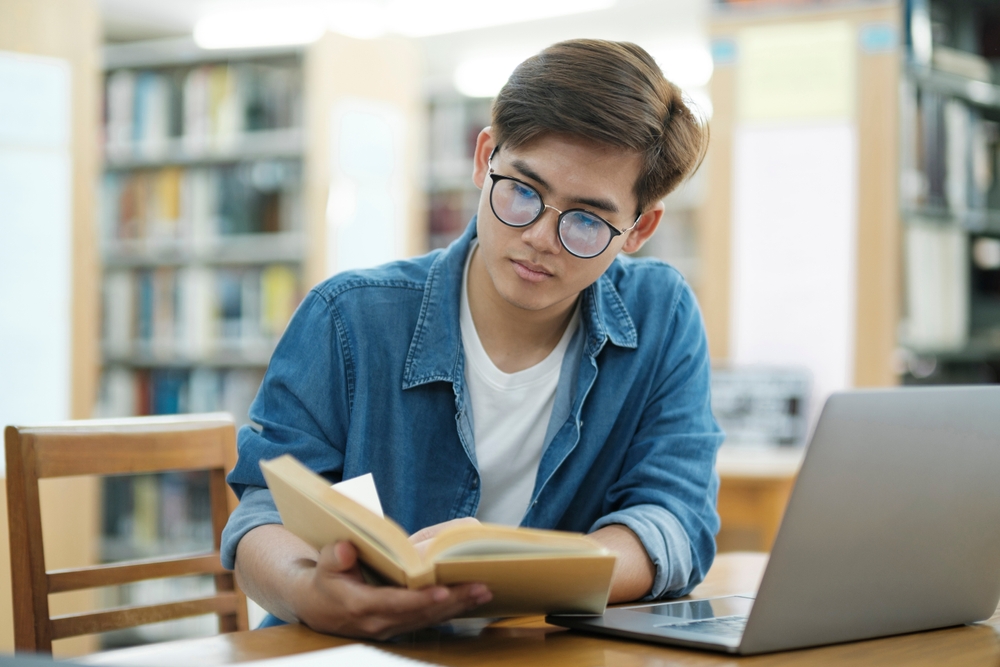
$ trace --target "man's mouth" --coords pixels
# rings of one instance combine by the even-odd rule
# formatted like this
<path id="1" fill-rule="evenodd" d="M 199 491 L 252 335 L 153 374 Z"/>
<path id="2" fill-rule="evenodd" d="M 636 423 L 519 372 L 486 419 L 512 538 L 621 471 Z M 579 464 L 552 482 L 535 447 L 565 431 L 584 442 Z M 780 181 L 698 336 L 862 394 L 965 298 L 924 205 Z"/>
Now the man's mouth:
<path id="1" fill-rule="evenodd" d="M 548 278 L 552 277 L 553 274 L 541 266 L 522 260 L 511 260 L 515 271 L 520 278 L 532 282 L 539 282 Z"/>

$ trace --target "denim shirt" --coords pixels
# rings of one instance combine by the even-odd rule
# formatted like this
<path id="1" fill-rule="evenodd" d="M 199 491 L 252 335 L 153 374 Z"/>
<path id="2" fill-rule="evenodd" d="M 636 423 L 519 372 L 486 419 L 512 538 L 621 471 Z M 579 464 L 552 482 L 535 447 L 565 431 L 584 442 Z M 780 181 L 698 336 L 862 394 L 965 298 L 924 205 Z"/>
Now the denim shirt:
<path id="1" fill-rule="evenodd" d="M 474 516 L 481 497 L 459 322 L 459 302 L 464 262 L 477 227 L 474 218 L 463 236 L 445 250 L 367 270 L 342 272 L 315 287 L 299 306 L 277 347 L 249 414 L 256 426 L 243 426 L 238 435 L 239 461 L 227 479 L 240 501 L 223 534 L 222 561 L 232 569 L 239 539 L 254 526 L 281 523 L 258 463 L 288 452 L 333 482 L 372 472 L 385 513 L 409 532 L 457 517 Z M 637 535 L 657 570 L 648 599 L 684 595 L 703 579 L 715 556 L 717 478 L 713 464 L 723 437 L 710 409 L 708 351 L 702 321 L 693 294 L 677 271 L 658 260 L 620 257 L 581 296 L 581 323 L 565 356 L 533 493 L 521 526 L 590 533 L 609 524 L 623 524 Z"/>

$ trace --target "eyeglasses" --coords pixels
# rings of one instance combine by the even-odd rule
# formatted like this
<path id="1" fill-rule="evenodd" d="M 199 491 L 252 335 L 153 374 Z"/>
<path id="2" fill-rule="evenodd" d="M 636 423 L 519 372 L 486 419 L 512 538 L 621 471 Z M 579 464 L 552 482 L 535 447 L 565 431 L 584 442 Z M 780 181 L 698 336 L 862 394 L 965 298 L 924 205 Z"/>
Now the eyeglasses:
<path id="1" fill-rule="evenodd" d="M 496 152 L 496 147 L 488 160 L 489 175 L 492 180 L 490 203 L 494 213 L 501 222 L 512 227 L 525 227 L 537 221 L 548 207 L 558 214 L 558 237 L 562 246 L 572 255 L 583 259 L 597 257 L 608 247 L 614 238 L 634 228 L 641 217 L 640 212 L 632 226 L 624 230 L 619 230 L 606 220 L 595 214 L 582 209 L 571 209 L 563 211 L 544 203 L 538 191 L 533 187 L 515 178 L 496 174 L 492 168 L 491 161 Z"/>

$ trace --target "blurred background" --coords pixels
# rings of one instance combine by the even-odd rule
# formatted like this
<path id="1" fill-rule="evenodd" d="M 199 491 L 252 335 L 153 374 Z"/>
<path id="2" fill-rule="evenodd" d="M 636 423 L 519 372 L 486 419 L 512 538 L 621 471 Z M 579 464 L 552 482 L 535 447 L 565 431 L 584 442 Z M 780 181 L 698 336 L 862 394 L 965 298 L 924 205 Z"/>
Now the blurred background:
<path id="1" fill-rule="evenodd" d="M 698 174 L 666 199 L 666 220 L 643 252 L 678 267 L 699 296 L 715 367 L 712 404 L 729 437 L 720 457 L 720 549 L 769 548 L 810 431 L 826 396 L 837 390 L 902 384 L 996 382 L 1000 371 L 1000 9 L 995 0 L 743 0 L 509 0 L 502 4 L 449 0 L 172 0 L 0 0 L 0 424 L 224 410 L 244 424 L 270 355 L 291 314 L 310 286 L 337 272 L 443 248 L 461 233 L 478 205 L 470 163 L 476 135 L 489 121 L 491 100 L 519 61 L 558 40 L 581 37 L 634 41 L 647 49 L 711 128 L 711 149 Z M 122 478 L 80 489 L 93 516 L 55 529 L 53 558 L 114 560 L 199 547 L 208 538 L 203 478 L 169 476 Z M 207 631 L 196 623 L 151 628 L 65 648 L 121 645 Z M 106 605 L 132 596 L 171 595 L 171 591 L 127 590 L 110 593 Z M 0 600 L 0 650 L 8 644 L 8 623 Z"/>

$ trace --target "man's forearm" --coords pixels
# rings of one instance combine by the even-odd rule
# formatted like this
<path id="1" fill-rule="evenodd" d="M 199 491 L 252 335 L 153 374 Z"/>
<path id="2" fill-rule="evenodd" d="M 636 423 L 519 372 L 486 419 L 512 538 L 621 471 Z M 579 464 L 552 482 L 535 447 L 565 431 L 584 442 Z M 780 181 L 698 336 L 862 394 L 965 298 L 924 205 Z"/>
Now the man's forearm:
<path id="1" fill-rule="evenodd" d="M 276 616 L 288 622 L 298 622 L 295 609 L 297 583 L 315 568 L 318 554 L 314 549 L 280 525 L 270 524 L 256 527 L 241 538 L 237 551 L 235 573 L 239 586 L 249 597 Z"/>
<path id="2" fill-rule="evenodd" d="M 613 578 L 609 603 L 623 602 L 636 600 L 648 594 L 652 588 L 656 571 L 655 566 L 648 556 L 639 538 L 627 527 L 617 524 L 612 524 L 599 529 L 589 535 L 618 556 Z"/>

